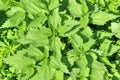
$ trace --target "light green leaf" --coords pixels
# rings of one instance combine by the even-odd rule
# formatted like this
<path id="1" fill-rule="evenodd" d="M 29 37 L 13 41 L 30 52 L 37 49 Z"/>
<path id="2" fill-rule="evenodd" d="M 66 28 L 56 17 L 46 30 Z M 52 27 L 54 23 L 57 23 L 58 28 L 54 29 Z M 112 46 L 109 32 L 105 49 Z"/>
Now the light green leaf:
<path id="1" fill-rule="evenodd" d="M 111 25 L 113 34 L 114 32 L 116 36 L 116 37 L 120 38 L 120 23 L 112 22 Z"/>
<path id="2" fill-rule="evenodd" d="M 105 65 L 97 61 L 94 61 L 92 65 L 90 79 L 93 80 L 108 80 L 107 71 L 106 67 L 104 66 Z"/>
<path id="3" fill-rule="evenodd" d="M 62 63 L 60 65 L 60 70 L 65 73 L 69 74 L 69 69 L 68 71 L 67 66 Z"/>
<path id="4" fill-rule="evenodd" d="M 71 50 L 67 52 L 67 54 L 68 60 L 71 65 L 75 64 L 74 63 L 79 57 L 78 56 L 79 54 L 80 53 L 75 50 Z"/>
<path id="5" fill-rule="evenodd" d="M 40 13 L 46 13 L 47 12 L 46 8 L 47 10 L 47 5 L 41 0 L 21 0 L 21 1 L 23 4 L 26 10 L 29 14 L 36 15 Z"/>
<path id="6" fill-rule="evenodd" d="M 77 66 L 81 68 L 83 68 L 87 67 L 88 63 L 86 55 L 81 55 L 80 57 L 76 62 Z"/>
<path id="7" fill-rule="evenodd" d="M 112 28 L 112 32 L 115 33 L 120 33 L 119 28 L 120 30 L 120 23 L 112 22 L 111 24 Z"/>
<path id="8" fill-rule="evenodd" d="M 52 37 L 50 44 L 50 50 L 54 51 L 53 52 L 53 56 L 54 54 L 55 58 L 59 64 L 60 64 L 62 56 L 61 52 L 62 48 L 62 44 L 59 37 Z"/>
<path id="9" fill-rule="evenodd" d="M 82 8 L 81 4 L 77 3 L 76 0 L 69 0 L 68 3 L 68 8 L 70 12 L 71 15 L 75 17 L 80 17 L 82 13 L 81 7 Z"/>
<path id="10" fill-rule="evenodd" d="M 26 68 L 26 71 L 22 72 L 25 73 L 24 76 L 21 77 L 20 80 L 26 80 L 30 78 L 34 73 L 34 69 L 32 68 Z"/>
<path id="11" fill-rule="evenodd" d="M 60 36 L 68 37 L 75 34 L 77 32 L 78 32 L 81 27 L 79 22 L 72 19 L 72 17 L 68 16 L 64 16 L 66 17 L 66 21 L 65 19 L 63 23 L 65 24 L 60 26 L 59 26 L 57 30 L 58 30 Z"/>
<path id="12" fill-rule="evenodd" d="M 52 31 L 48 28 L 43 28 L 40 30 L 34 30 L 36 31 L 32 30 L 34 31 L 29 31 L 27 35 L 26 34 L 26 38 L 23 38 L 19 40 L 20 43 L 25 44 L 30 43 L 37 46 L 43 46 L 48 45 L 49 41 L 48 43 L 48 37 L 52 35 L 51 32 Z"/>
<path id="13" fill-rule="evenodd" d="M 109 66 L 113 68 L 115 68 L 115 65 L 110 62 L 107 57 L 101 57 L 100 61 L 101 59 L 101 63 L 102 62 Z"/>
<path id="14" fill-rule="evenodd" d="M 112 45 L 110 40 L 106 39 L 102 42 L 104 43 L 101 43 L 99 49 L 103 51 L 105 53 L 103 54 L 101 55 L 103 56 L 107 56 L 108 54 L 106 53 L 109 53 L 111 48 L 111 44 Z"/>
<path id="15" fill-rule="evenodd" d="M 0 1 L 0 10 L 7 10 L 9 7 L 9 1 L 6 2 L 6 3 L 1 0 Z"/>
<path id="16" fill-rule="evenodd" d="M 85 0 L 80 0 L 81 4 L 82 4 L 82 8 L 81 8 L 84 15 L 86 15 L 87 14 L 89 10 L 88 11 L 87 1 Z"/>
<path id="17" fill-rule="evenodd" d="M 54 80 L 64 80 L 64 73 L 61 71 L 56 71 Z"/>
<path id="18" fill-rule="evenodd" d="M 7 12 L 7 15 L 11 17 L 9 18 L 5 21 L 5 24 L 4 22 L 1 28 L 15 27 L 17 26 L 24 20 L 25 16 L 25 11 L 21 8 L 17 7 L 13 7 L 12 9 L 11 7 L 11 10 Z M 19 10 L 16 10 L 17 9 Z"/>
<path id="19" fill-rule="evenodd" d="M 14 68 L 18 70 L 21 70 L 22 72 L 21 71 L 22 75 L 25 75 L 21 77 L 21 80 L 23 80 L 27 79 L 31 76 L 32 76 L 34 72 L 34 68 L 33 68 L 35 65 L 35 61 L 34 60 L 29 58 L 30 57 L 23 56 L 21 52 L 21 54 L 16 54 L 12 56 L 10 56 L 4 59 L 4 62 L 8 64 Z"/>
<path id="20" fill-rule="evenodd" d="M 93 44 L 94 44 L 95 40 L 91 38 L 87 41 L 89 42 L 84 43 L 83 48 L 84 46 L 84 50 L 85 52 L 89 51 Z"/>
<path id="21" fill-rule="evenodd" d="M 58 9 L 54 9 L 51 13 L 51 14 L 48 19 L 48 22 L 50 26 L 53 31 L 58 28 L 56 27 L 59 27 L 61 22 L 61 19 L 59 15 Z"/>
<path id="22" fill-rule="evenodd" d="M 49 61 L 48 59 L 44 59 L 40 64 L 42 66 L 36 66 L 37 73 L 29 80 L 53 80 L 54 75 L 56 70 L 50 66 Z"/>
<path id="23" fill-rule="evenodd" d="M 120 46 L 111 44 L 110 48 L 112 49 L 108 52 L 108 56 L 112 56 L 114 53 L 119 52 L 120 48 Z"/>
<path id="24" fill-rule="evenodd" d="M 44 55 L 42 51 L 41 51 L 37 48 L 33 46 L 30 46 L 27 50 L 28 54 L 27 55 L 33 59 L 35 59 L 37 61 L 42 60 L 44 57 Z"/>
<path id="25" fill-rule="evenodd" d="M 88 61 L 86 56 L 84 55 L 82 55 L 76 62 L 77 66 L 81 69 L 80 70 L 79 74 L 78 74 L 81 79 L 89 76 L 90 69 L 89 69 L 88 65 Z"/>
<path id="26" fill-rule="evenodd" d="M 18 12 L 22 12 L 25 13 L 25 10 L 23 8 L 19 7 L 11 7 L 11 9 L 6 12 L 6 15 L 9 17 L 13 15 Z"/>
<path id="27" fill-rule="evenodd" d="M 100 11 L 98 12 L 92 13 L 90 17 L 91 17 L 91 23 L 94 24 L 99 25 L 103 25 L 107 22 L 109 21 L 117 18 L 120 17 L 120 16 L 109 13 Z"/>
<path id="28" fill-rule="evenodd" d="M 24 71 L 25 69 L 30 67 L 34 66 L 35 63 L 36 62 L 28 57 L 26 57 L 20 54 L 16 54 L 13 56 L 11 56 L 4 59 L 5 62 L 10 65 L 17 69 L 20 69 Z"/>
<path id="29" fill-rule="evenodd" d="M 50 59 L 50 66 L 57 69 L 60 67 L 58 62 L 56 60 L 54 56 L 51 56 Z"/>
<path id="30" fill-rule="evenodd" d="M 59 0 L 49 0 L 49 7 L 48 5 L 49 10 L 55 9 L 55 8 L 59 7 Z"/>
<path id="31" fill-rule="evenodd" d="M 89 22 L 89 15 L 88 14 L 80 18 L 80 25 L 83 27 L 87 27 L 87 26 Z"/>
<path id="32" fill-rule="evenodd" d="M 71 42 L 74 48 L 77 49 L 82 49 L 83 45 L 83 39 L 81 38 L 82 37 L 76 34 L 71 37 Z"/>
<path id="33" fill-rule="evenodd" d="M 70 73 L 72 80 L 76 80 L 76 78 L 78 75 L 80 71 L 80 69 L 78 68 L 72 68 L 71 75 Z"/>
<path id="34" fill-rule="evenodd" d="M 65 36 L 68 37 L 69 37 L 76 34 L 80 29 L 82 27 L 78 25 L 75 25 L 72 29 L 66 32 L 65 31 Z"/>
<path id="35" fill-rule="evenodd" d="M 35 29 L 36 30 L 40 28 L 40 30 L 43 26 L 43 25 L 47 19 L 47 16 L 44 14 L 40 13 L 39 16 L 32 20 L 28 26 L 28 29 L 33 30 Z"/>
<path id="36" fill-rule="evenodd" d="M 106 1 L 104 0 L 100 0 L 99 3 L 100 4 L 103 6 L 106 6 Z"/>
<path id="37" fill-rule="evenodd" d="M 91 38 L 93 36 L 93 32 L 91 28 L 87 26 L 85 28 L 84 27 L 82 31 L 80 31 L 80 34 L 84 35 L 86 38 Z M 83 22 L 83 24 L 84 24 L 84 23 Z M 84 38 L 83 37 L 83 39 L 84 39 Z"/>
<path id="38" fill-rule="evenodd" d="M 6 47 L 7 45 L 3 42 L 0 41 L 0 47 Z"/>

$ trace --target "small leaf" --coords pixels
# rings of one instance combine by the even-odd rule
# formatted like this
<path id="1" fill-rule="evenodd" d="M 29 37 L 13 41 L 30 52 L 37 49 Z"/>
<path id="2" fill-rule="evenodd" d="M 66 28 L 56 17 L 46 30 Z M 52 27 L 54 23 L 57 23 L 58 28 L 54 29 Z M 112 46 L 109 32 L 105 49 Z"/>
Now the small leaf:
<path id="1" fill-rule="evenodd" d="M 58 9 L 54 9 L 51 13 L 51 14 L 48 19 L 48 22 L 52 30 L 58 29 L 56 28 L 59 27 L 61 22 L 61 19 L 59 14 Z M 56 1 L 57 1 L 58 0 L 56 0 Z"/>
<path id="2" fill-rule="evenodd" d="M 6 3 L 1 0 L 0 1 L 0 10 L 7 10 L 8 9 L 10 5 L 9 5 L 7 1 Z"/>
<path id="3" fill-rule="evenodd" d="M 50 50 L 52 50 L 56 60 L 60 65 L 61 62 L 62 55 L 61 52 L 62 48 L 62 44 L 59 37 L 52 37 L 50 44 Z"/>
<path id="4" fill-rule="evenodd" d="M 55 9 L 55 8 L 59 7 L 59 0 L 50 0 L 49 3 L 49 7 L 48 5 L 49 10 Z"/>
<path id="5" fill-rule="evenodd" d="M 71 50 L 67 52 L 67 54 L 68 60 L 71 65 L 73 65 L 75 61 L 79 58 L 78 56 L 78 52 L 74 50 Z"/>
<path id="6" fill-rule="evenodd" d="M 87 26 L 89 22 L 89 15 L 88 14 L 80 18 L 80 23 L 82 27 L 87 27 Z"/>
<path id="7" fill-rule="evenodd" d="M 82 49 L 83 43 L 83 39 L 81 38 L 82 37 L 76 34 L 71 37 L 71 42 L 73 46 L 75 49 L 80 49 L 78 48 Z"/>
<path id="8" fill-rule="evenodd" d="M 87 1 L 85 0 L 80 0 L 80 1 L 82 5 L 82 11 L 85 16 L 87 14 L 89 10 L 88 11 Z"/>
<path id="9" fill-rule="evenodd" d="M 72 68 L 71 75 L 70 73 L 72 80 L 76 80 L 76 78 L 78 75 L 80 71 L 80 69 L 78 68 Z"/>
<path id="10" fill-rule="evenodd" d="M 120 38 L 120 30 L 119 32 L 120 28 L 120 23 L 118 23 L 112 22 L 111 24 L 112 28 L 112 32 L 115 33 L 116 37 Z"/>
<path id="11" fill-rule="evenodd" d="M 61 71 L 56 71 L 54 80 L 64 80 L 64 73 Z"/>
<path id="12" fill-rule="evenodd" d="M 27 55 L 33 59 L 35 59 L 37 61 L 42 60 L 44 57 L 44 55 L 42 51 L 41 51 L 37 48 L 33 46 L 31 46 L 27 49 L 28 53 Z"/>
<path id="13" fill-rule="evenodd" d="M 76 0 L 69 0 L 68 4 L 68 8 L 70 12 L 71 15 L 75 17 L 80 17 L 82 13 L 81 7 L 82 8 L 81 4 L 77 3 Z"/>

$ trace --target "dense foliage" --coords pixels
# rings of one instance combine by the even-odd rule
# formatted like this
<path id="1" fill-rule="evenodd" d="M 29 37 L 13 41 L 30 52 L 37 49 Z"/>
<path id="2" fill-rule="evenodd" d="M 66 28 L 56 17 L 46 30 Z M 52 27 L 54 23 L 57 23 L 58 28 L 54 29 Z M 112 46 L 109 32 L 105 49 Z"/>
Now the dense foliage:
<path id="1" fill-rule="evenodd" d="M 4 80 L 120 80 L 120 0 L 0 0 L 0 78 Z"/>

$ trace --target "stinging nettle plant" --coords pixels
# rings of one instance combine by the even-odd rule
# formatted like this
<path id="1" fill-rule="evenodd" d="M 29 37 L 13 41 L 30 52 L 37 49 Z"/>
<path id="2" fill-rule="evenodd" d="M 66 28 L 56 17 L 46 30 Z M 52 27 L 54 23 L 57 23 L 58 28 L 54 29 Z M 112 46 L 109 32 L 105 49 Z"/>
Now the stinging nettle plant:
<path id="1" fill-rule="evenodd" d="M 120 80 L 119 58 L 120 60 L 120 36 L 119 38 L 120 33 L 119 30 L 120 26 L 119 17 L 120 17 L 119 12 L 119 5 L 120 7 L 119 1 L 105 0 L 0 0 L 0 14 L 3 16 L 0 16 L 1 21 L 0 24 L 0 78 L 7 80 Z"/>

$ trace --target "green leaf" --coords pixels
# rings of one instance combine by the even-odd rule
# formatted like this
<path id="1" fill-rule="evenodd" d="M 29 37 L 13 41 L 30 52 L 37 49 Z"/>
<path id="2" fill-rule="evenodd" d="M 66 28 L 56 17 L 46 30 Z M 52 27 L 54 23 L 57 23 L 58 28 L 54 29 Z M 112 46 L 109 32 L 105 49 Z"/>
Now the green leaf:
<path id="1" fill-rule="evenodd" d="M 64 73 L 61 71 L 56 71 L 54 80 L 64 80 Z"/>
<path id="2" fill-rule="evenodd" d="M 6 12 L 6 15 L 9 17 L 13 15 L 18 12 L 22 12 L 25 13 L 25 10 L 23 8 L 19 7 L 11 7 L 11 9 Z"/>
<path id="3" fill-rule="evenodd" d="M 91 23 L 94 24 L 99 25 L 103 25 L 107 22 L 109 21 L 117 18 L 120 17 L 120 16 L 109 13 L 101 11 L 97 12 L 95 12 L 91 14 L 90 19 L 91 17 Z"/>
<path id="4" fill-rule="evenodd" d="M 76 0 L 69 0 L 68 3 L 68 8 L 70 12 L 70 14 L 74 17 L 80 17 L 82 13 L 82 9 L 81 11 L 82 7 L 81 4 L 77 3 Z"/>
<path id="5" fill-rule="evenodd" d="M 71 42 L 74 48 L 77 49 L 82 49 L 83 45 L 83 39 L 81 38 L 82 37 L 76 34 L 71 37 Z"/>
<path id="6" fill-rule="evenodd" d="M 11 17 L 9 18 L 5 21 L 5 24 L 4 22 L 1 28 L 7 28 L 12 27 L 16 27 L 24 20 L 25 16 L 25 11 L 21 8 L 17 7 L 13 7 L 12 9 L 11 7 L 11 10 L 7 12 L 7 15 Z M 17 9 L 19 10 L 16 10 Z"/>
<path id="7" fill-rule="evenodd" d="M 8 9 L 10 5 L 9 4 L 9 0 L 6 2 L 2 2 L 4 1 L 0 0 L 0 10 L 7 10 Z"/>
<path id="8" fill-rule="evenodd" d="M 89 15 L 88 14 L 80 18 L 80 23 L 82 27 L 87 27 L 87 26 L 89 22 Z"/>
<path id="9" fill-rule="evenodd" d="M 84 46 L 84 50 L 85 52 L 89 51 L 93 44 L 94 44 L 95 40 L 91 38 L 87 41 L 89 42 L 84 43 L 83 48 Z"/>
<path id="10" fill-rule="evenodd" d="M 59 15 L 58 9 L 54 9 L 51 13 L 51 14 L 48 19 L 48 22 L 50 26 L 53 31 L 58 28 L 56 27 L 59 27 L 61 22 L 61 19 Z"/>
<path id="11" fill-rule="evenodd" d="M 40 13 L 39 16 L 32 20 L 28 26 L 29 29 L 31 30 L 35 29 L 35 30 L 43 27 L 43 25 L 47 19 L 47 16 L 44 14 Z"/>
<path id="12" fill-rule="evenodd" d="M 62 55 L 61 52 L 62 48 L 62 44 L 59 37 L 52 37 L 50 44 L 50 50 L 54 52 L 53 53 L 55 57 L 55 58 L 59 64 L 60 64 L 62 56 L 60 55 Z"/>
<path id="13" fill-rule="evenodd" d="M 87 1 L 85 0 L 80 0 L 80 1 L 82 5 L 82 9 L 81 7 L 82 10 L 82 12 L 85 16 L 87 14 L 89 10 L 88 11 Z"/>
<path id="14" fill-rule="evenodd" d="M 87 38 L 91 38 L 93 36 L 93 32 L 91 28 L 87 26 L 88 27 L 82 28 L 84 29 L 80 31 L 80 35 L 81 34 Z M 83 36 L 82 38 L 84 39 Z"/>
<path id="15" fill-rule="evenodd" d="M 70 73 L 72 80 L 76 80 L 76 78 L 78 75 L 80 71 L 80 69 L 78 68 L 72 68 L 71 75 Z"/>
<path id="16" fill-rule="evenodd" d="M 51 56 L 50 59 L 50 63 L 51 67 L 58 69 L 60 67 L 58 62 L 56 60 L 54 56 Z"/>
<path id="17" fill-rule="evenodd" d="M 44 46 L 49 44 L 48 37 L 52 35 L 51 30 L 48 28 L 42 28 L 41 30 L 37 30 L 29 31 L 25 38 L 22 38 L 18 40 L 20 43 L 25 44 L 29 44 L 27 43 L 32 44 L 38 46 Z"/>
<path id="18" fill-rule="evenodd" d="M 71 50 L 67 52 L 67 56 L 68 60 L 71 65 L 74 65 L 74 63 L 79 57 L 78 58 L 79 53 L 75 50 Z"/>
<path id="19" fill-rule="evenodd" d="M 24 5 L 25 9 L 29 14 L 34 15 L 36 16 L 37 14 L 42 13 L 46 13 L 47 11 L 47 9 L 46 11 L 47 7 L 45 3 L 41 0 L 21 0 L 22 4 Z"/>
<path id="20" fill-rule="evenodd" d="M 60 65 L 60 70 L 65 73 L 69 74 L 69 70 L 68 70 L 67 66 L 62 63 Z"/>
<path id="21" fill-rule="evenodd" d="M 40 64 L 42 66 L 38 66 L 36 67 L 37 73 L 29 80 L 40 80 L 38 79 L 43 80 L 52 80 L 54 76 L 56 70 L 50 66 L 48 59 L 44 59 Z"/>
<path id="22" fill-rule="evenodd" d="M 90 79 L 93 80 L 108 80 L 107 71 L 106 67 L 104 66 L 105 65 L 97 61 L 94 61 L 92 65 Z"/>
<path id="23" fill-rule="evenodd" d="M 42 60 L 44 57 L 44 55 L 42 51 L 37 48 L 33 46 L 30 46 L 27 50 L 28 54 L 27 55 L 33 59 L 35 59 L 37 61 Z"/>
<path id="24" fill-rule="evenodd" d="M 116 36 L 116 37 L 120 38 L 120 30 L 119 32 L 120 28 L 120 23 L 112 22 L 111 25 L 113 34 L 114 32 Z"/>
<path id="25" fill-rule="evenodd" d="M 101 59 L 101 62 L 105 63 L 105 65 L 107 65 L 113 68 L 115 68 L 115 65 L 110 62 L 107 57 L 101 57 L 100 61 Z"/>
<path id="26" fill-rule="evenodd" d="M 119 52 L 120 48 L 120 46 L 116 45 L 111 44 L 113 45 L 111 45 L 111 49 L 108 53 L 108 56 L 110 56 L 117 52 Z"/>
<path id="27" fill-rule="evenodd" d="M 20 70 L 22 71 L 22 75 L 23 75 L 25 76 L 21 76 L 21 80 L 27 79 L 31 76 L 32 76 L 34 72 L 34 68 L 33 68 L 35 65 L 35 61 L 34 60 L 29 58 L 30 57 L 23 56 L 22 53 L 20 54 L 16 54 L 12 56 L 10 56 L 4 59 L 5 63 L 9 64 L 9 65 L 14 67 L 15 69 Z"/>
<path id="28" fill-rule="evenodd" d="M 31 66 L 31 69 L 33 65 L 34 67 L 35 61 L 31 59 L 28 57 L 26 57 L 21 54 L 16 54 L 13 56 L 11 56 L 4 59 L 5 62 L 10 65 L 17 69 L 20 69 L 24 71 L 26 68 L 30 68 Z"/>
<path id="29" fill-rule="evenodd" d="M 79 74 L 80 78 L 84 78 L 89 76 L 90 69 L 89 69 L 87 65 L 88 65 L 87 57 L 84 55 L 80 57 L 81 58 L 77 60 L 76 63 L 79 68 L 80 66 L 80 73 Z"/>
<path id="30" fill-rule="evenodd" d="M 49 5 L 48 6 L 49 10 L 55 9 L 55 8 L 59 7 L 59 0 L 49 0 Z"/>
<path id="31" fill-rule="evenodd" d="M 118 45 L 111 44 L 113 43 L 109 40 L 106 39 L 102 42 L 104 43 L 101 43 L 99 48 L 102 52 L 103 51 L 102 57 L 103 56 L 111 56 L 115 53 L 119 51 L 119 49 L 120 49 Z"/>
<path id="32" fill-rule="evenodd" d="M 60 36 L 67 37 L 68 37 L 75 34 L 77 32 L 78 32 L 81 27 L 79 24 L 79 22 L 72 19 L 72 17 L 68 16 L 64 16 L 66 17 L 66 21 L 65 19 L 63 23 L 65 23 L 57 28 L 59 29 L 57 29 Z"/>
<path id="33" fill-rule="evenodd" d="M 0 47 L 6 47 L 7 45 L 3 42 L 0 41 Z"/>

